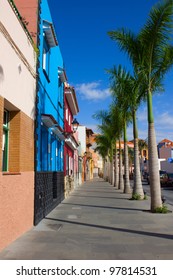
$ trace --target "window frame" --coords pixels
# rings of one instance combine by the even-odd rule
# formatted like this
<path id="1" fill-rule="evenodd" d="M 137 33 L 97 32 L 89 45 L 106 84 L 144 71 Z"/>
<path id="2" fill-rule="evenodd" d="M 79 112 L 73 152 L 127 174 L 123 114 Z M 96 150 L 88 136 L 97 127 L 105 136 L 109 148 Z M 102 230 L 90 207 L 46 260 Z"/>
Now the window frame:
<path id="1" fill-rule="evenodd" d="M 43 46 L 42 61 L 42 65 L 43 71 L 48 81 L 49 82 L 50 82 L 49 78 L 50 62 L 50 48 L 47 42 L 46 37 L 44 32 L 43 34 Z"/>
<path id="2" fill-rule="evenodd" d="M 8 170 L 8 165 L 9 149 L 9 111 L 5 109 L 4 110 L 3 124 L 2 147 L 2 172 L 7 172 Z"/>

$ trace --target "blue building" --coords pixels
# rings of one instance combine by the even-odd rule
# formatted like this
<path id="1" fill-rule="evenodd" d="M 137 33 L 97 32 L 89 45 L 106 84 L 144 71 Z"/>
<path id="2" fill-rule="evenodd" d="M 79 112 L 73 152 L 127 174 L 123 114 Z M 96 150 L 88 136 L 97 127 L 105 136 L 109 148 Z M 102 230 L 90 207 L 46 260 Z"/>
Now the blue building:
<path id="1" fill-rule="evenodd" d="M 34 218 L 34 224 L 36 224 L 52 210 L 57 205 L 64 199 L 64 142 L 65 138 L 64 127 L 64 88 L 66 80 L 66 77 L 64 69 L 64 64 L 57 38 L 53 24 L 51 14 L 48 3 L 48 0 L 33 0 L 27 1 L 19 0 L 15 0 L 15 3 L 21 14 L 23 22 L 27 24 L 27 28 L 32 36 L 35 45 L 38 50 L 37 67 L 37 83 L 35 107 L 35 134 L 35 185 Z"/>
<path id="2" fill-rule="evenodd" d="M 66 79 L 63 60 L 58 42 L 52 20 L 47 0 L 40 1 L 39 13 L 38 17 L 39 29 L 37 40 L 37 46 L 39 51 L 37 72 L 38 76 L 36 99 L 36 117 L 35 140 L 35 160 L 36 158 L 35 167 L 35 225 L 44 217 L 58 204 L 64 199 L 64 175 L 63 171 L 64 153 L 64 133 L 63 135 L 64 127 L 64 83 Z"/>

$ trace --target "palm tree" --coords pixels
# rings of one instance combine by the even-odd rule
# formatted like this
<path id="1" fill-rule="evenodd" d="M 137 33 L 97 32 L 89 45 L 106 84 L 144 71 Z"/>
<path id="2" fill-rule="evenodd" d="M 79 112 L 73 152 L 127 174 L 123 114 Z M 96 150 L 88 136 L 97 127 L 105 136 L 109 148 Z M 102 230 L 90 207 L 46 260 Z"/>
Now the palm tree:
<path id="1" fill-rule="evenodd" d="M 148 151 L 148 145 L 146 141 L 142 139 L 139 139 L 139 150 L 140 162 L 141 160 L 140 164 L 141 168 L 140 166 L 141 176 L 142 178 L 142 168 L 143 156 L 142 152 L 147 149 Z"/>
<path id="2" fill-rule="evenodd" d="M 125 94 L 123 93 L 119 101 L 119 103 L 124 104 L 123 106 L 126 113 L 128 111 L 132 117 L 133 124 L 134 146 L 134 178 L 133 195 L 136 194 L 140 195 L 140 198 L 143 199 L 144 195 L 141 178 L 140 173 L 139 151 L 138 150 L 138 133 L 136 116 L 136 112 L 139 106 L 142 99 L 141 94 L 141 93 L 144 89 L 144 88 L 140 83 L 139 77 L 137 75 L 131 76 L 129 72 L 127 73 L 125 72 L 127 71 L 120 66 L 118 68 L 114 67 L 113 69 L 108 71 L 111 75 L 111 80 L 113 80 L 113 88 L 118 87 L 122 88 L 121 84 L 122 80 L 122 79 L 118 77 L 122 75 L 118 73 L 120 72 L 125 73 L 121 76 L 126 78 L 126 83 Z"/>
<path id="3" fill-rule="evenodd" d="M 133 148 L 129 148 L 128 150 L 129 156 L 129 165 L 130 175 L 132 175 L 133 171 L 134 157 L 134 149 Z"/>
<path id="4" fill-rule="evenodd" d="M 147 97 L 148 121 L 148 137 L 149 159 L 150 186 L 151 200 L 151 211 L 155 212 L 157 207 L 158 208 L 162 207 L 159 172 L 156 138 L 155 133 L 152 100 L 152 94 L 156 91 L 161 88 L 163 79 L 165 75 L 171 67 L 173 63 L 173 47 L 170 43 L 173 26 L 172 18 L 173 14 L 173 0 L 166 0 L 158 3 L 151 9 L 148 20 L 137 36 L 131 32 L 124 29 L 108 32 L 109 36 L 119 44 L 121 50 L 125 51 L 129 56 L 133 64 L 134 70 L 140 77 L 145 88 L 145 90 Z"/>
<path id="5" fill-rule="evenodd" d="M 104 168 L 107 160 L 107 159 L 109 148 L 110 142 L 109 144 L 109 139 L 104 135 L 97 135 L 95 139 L 97 146 L 95 149 L 95 153 L 97 151 L 102 157 L 103 158 L 104 166 Z M 106 175 L 104 171 L 104 179 L 106 179 L 107 175 L 107 173 Z"/>
<path id="6" fill-rule="evenodd" d="M 112 101 L 112 103 L 110 106 L 110 113 L 112 124 L 113 130 L 114 128 L 115 138 L 115 178 L 115 187 L 116 187 L 121 190 L 124 191 L 124 184 L 122 166 L 122 155 L 121 140 L 123 132 L 123 116 L 122 111 L 119 106 L 116 106 Z M 119 150 L 118 148 L 119 154 L 119 170 L 118 167 L 118 163 L 117 146 L 117 140 L 119 144 Z"/>
<path id="7" fill-rule="evenodd" d="M 125 192 L 130 192 L 129 174 L 128 153 L 127 138 L 127 134 L 126 129 L 127 121 L 129 122 L 133 116 L 133 120 L 134 144 L 134 181 L 133 194 L 139 194 L 142 200 L 144 196 L 140 174 L 140 169 L 138 153 L 138 144 L 137 140 L 138 136 L 137 132 L 136 115 L 136 111 L 140 103 L 141 98 L 139 98 L 139 86 L 138 82 L 137 77 L 135 78 L 128 72 L 120 66 L 114 68 L 108 71 L 111 75 L 111 83 L 112 81 L 111 89 L 114 96 L 119 107 L 122 108 L 123 113 L 124 125 L 124 147 L 125 169 Z"/>
<path id="8" fill-rule="evenodd" d="M 96 136 L 96 143 L 99 144 L 100 144 L 100 140 L 103 145 L 103 139 L 106 151 L 106 156 L 108 160 L 109 167 L 109 171 L 108 178 L 110 183 L 112 184 L 113 182 L 113 151 L 115 138 L 115 134 L 111 120 L 110 112 L 105 110 L 101 110 L 99 111 L 93 115 L 93 119 L 94 118 L 101 121 L 101 125 L 98 125 L 98 128 L 101 132 L 101 136 L 100 134 L 97 138 Z"/>

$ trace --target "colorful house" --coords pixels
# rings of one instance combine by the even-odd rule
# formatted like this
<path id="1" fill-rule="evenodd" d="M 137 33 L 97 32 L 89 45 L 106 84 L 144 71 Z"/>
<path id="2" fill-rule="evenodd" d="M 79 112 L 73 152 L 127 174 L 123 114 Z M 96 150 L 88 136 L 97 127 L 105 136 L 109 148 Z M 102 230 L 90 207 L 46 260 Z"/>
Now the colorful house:
<path id="1" fill-rule="evenodd" d="M 0 0 L 0 51 L 1 55 L 0 64 L 0 147 L 1 151 L 0 158 L 0 222 L 0 250 L 17 238 L 33 226 L 34 206 L 34 130 L 35 108 L 36 74 L 36 54 L 34 50 L 34 45 L 31 37 L 27 30 L 24 26 L 17 8 L 14 6 L 13 1 Z"/>
<path id="2" fill-rule="evenodd" d="M 60 203 L 73 187 L 79 183 L 78 134 L 72 128 L 74 117 L 79 110 L 74 88 L 68 85 L 62 57 L 47 0 L 40 1 L 36 0 L 25 1 L 21 0 L 7 0 L 0 0 L 0 50 L 2 54 L 0 62 L 0 144 L 2 151 L 0 158 L 1 171 L 0 176 L 0 208 L 1 212 L 0 241 L 0 250 L 36 224 L 51 211 L 54 207 Z M 70 185 L 64 185 L 64 173 L 70 180 Z"/>
<path id="3" fill-rule="evenodd" d="M 78 132 L 73 130 L 74 115 L 78 115 L 79 109 L 75 91 L 74 87 L 72 87 L 67 84 L 66 83 L 65 90 L 65 117 L 64 115 L 65 123 L 65 136 L 66 136 L 64 148 L 64 164 L 65 196 L 67 196 L 74 188 L 74 187 L 78 185 L 78 178 L 79 180 L 78 171 L 79 173 L 78 166 L 78 148 L 79 144 L 78 141 Z"/>
<path id="4" fill-rule="evenodd" d="M 34 224 L 36 224 L 52 210 L 57 205 L 64 199 L 64 142 L 65 138 L 64 131 L 64 84 L 66 81 L 66 77 L 64 69 L 64 64 L 52 19 L 51 14 L 47 0 L 37 1 L 39 0 L 34 0 L 26 1 L 16 0 L 16 4 L 22 15 L 22 17 L 34 39 L 38 51 L 37 68 L 36 110 L 35 131 L 35 195 L 34 218 Z"/>
<path id="5" fill-rule="evenodd" d="M 86 180 L 90 180 L 93 179 L 93 174 L 94 164 L 92 156 L 92 150 L 90 148 L 93 144 L 93 136 L 94 132 L 90 128 L 86 128 L 86 152 L 85 156 L 86 158 L 84 162 L 85 162 L 85 168 L 86 176 Z"/>
<path id="6" fill-rule="evenodd" d="M 79 125 L 78 128 L 78 132 L 79 146 L 78 150 L 79 160 L 79 185 L 81 185 L 85 180 L 86 182 L 86 126 L 82 125 Z"/>
<path id="7" fill-rule="evenodd" d="M 72 127 L 73 116 L 77 114 L 79 110 L 76 97 L 75 90 L 67 84 L 67 78 L 65 73 L 63 60 L 56 35 L 55 29 L 52 20 L 51 13 L 47 0 L 38 1 L 32 0 L 28 3 L 20 0 L 16 1 L 21 10 L 23 18 L 26 23 L 28 28 L 32 35 L 37 47 L 39 55 L 38 54 L 37 72 L 38 76 L 37 81 L 36 118 L 35 127 L 35 208 L 34 223 L 36 224 L 54 208 L 58 204 L 59 204 L 74 186 L 78 184 L 78 155 L 77 150 L 78 146 L 77 133 L 73 134 Z M 64 176 L 65 178 L 65 186 L 64 183 Z M 37 33 L 37 39 L 35 36 Z"/>
<path id="8" fill-rule="evenodd" d="M 57 205 L 64 199 L 64 164 L 63 166 L 64 158 L 64 142 L 65 138 L 64 131 L 64 84 L 66 81 L 66 77 L 64 69 L 64 64 L 60 49 L 53 24 L 47 0 L 40 1 L 39 14 L 39 33 L 37 46 L 39 50 L 38 63 L 38 74 L 36 107 L 37 113 L 36 117 L 35 144 L 36 153 L 35 172 L 35 225 L 52 210 Z"/>

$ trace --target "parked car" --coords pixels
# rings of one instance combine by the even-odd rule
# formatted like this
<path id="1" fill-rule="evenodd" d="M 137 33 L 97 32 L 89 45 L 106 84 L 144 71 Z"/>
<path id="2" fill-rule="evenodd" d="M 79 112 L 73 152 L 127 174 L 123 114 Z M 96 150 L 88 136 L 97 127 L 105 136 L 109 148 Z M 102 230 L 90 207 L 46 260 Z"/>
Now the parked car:
<path id="1" fill-rule="evenodd" d="M 149 173 L 145 171 L 144 171 L 142 175 L 144 180 L 147 180 Z"/>
<path id="2" fill-rule="evenodd" d="M 162 170 L 159 171 L 160 176 L 160 180 L 161 186 L 163 186 L 167 183 L 168 179 L 168 175 L 166 171 Z M 148 172 L 147 177 L 146 179 L 148 184 L 150 184 L 150 177 Z"/>
<path id="3" fill-rule="evenodd" d="M 167 176 L 168 174 L 168 179 L 167 186 L 173 186 L 173 173 L 168 173 Z"/>
<path id="4" fill-rule="evenodd" d="M 165 171 L 160 170 L 159 173 L 160 171 L 160 179 L 161 187 L 163 187 L 167 185 L 169 180 L 169 178 L 167 172 Z"/>

